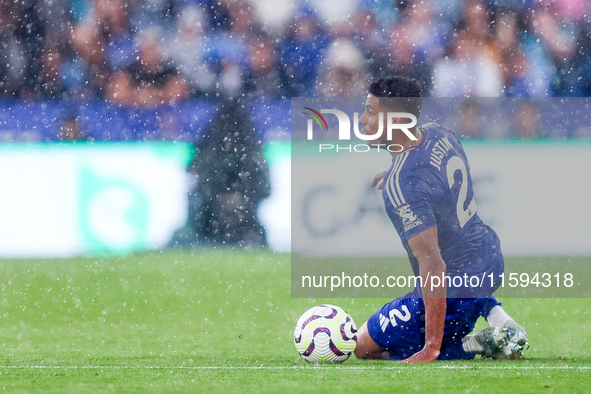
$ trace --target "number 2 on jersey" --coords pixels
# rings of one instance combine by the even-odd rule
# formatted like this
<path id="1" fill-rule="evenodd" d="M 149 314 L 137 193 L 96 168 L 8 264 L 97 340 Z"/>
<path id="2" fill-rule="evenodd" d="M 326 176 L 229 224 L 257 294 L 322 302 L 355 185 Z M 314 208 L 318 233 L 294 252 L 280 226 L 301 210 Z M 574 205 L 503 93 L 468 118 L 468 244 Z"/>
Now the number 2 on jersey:
<path id="1" fill-rule="evenodd" d="M 404 314 L 397 309 L 393 309 L 389 311 L 389 315 L 391 323 L 393 327 L 397 326 L 398 322 L 397 324 L 396 318 L 398 318 L 402 321 L 405 322 L 409 320 L 411 316 L 409 311 L 406 305 L 402 305 L 401 309 L 404 313 Z"/>
<path id="2" fill-rule="evenodd" d="M 468 176 L 466 166 L 463 160 L 458 156 L 452 156 L 447 163 L 447 177 L 450 190 L 455 183 L 454 176 L 456 171 L 460 170 L 462 175 L 460 188 L 456 207 L 457 209 L 457 215 L 461 229 L 463 228 L 468 221 L 475 215 L 477 209 L 476 202 L 473 197 L 468 206 L 464 211 L 464 205 L 467 199 L 468 187 Z"/>

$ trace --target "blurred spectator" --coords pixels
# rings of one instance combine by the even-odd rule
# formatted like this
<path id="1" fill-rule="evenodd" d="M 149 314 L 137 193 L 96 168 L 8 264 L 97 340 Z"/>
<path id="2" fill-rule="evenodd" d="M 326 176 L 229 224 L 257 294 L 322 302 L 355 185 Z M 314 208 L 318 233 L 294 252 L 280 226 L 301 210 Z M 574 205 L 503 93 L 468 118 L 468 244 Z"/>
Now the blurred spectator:
<path id="1" fill-rule="evenodd" d="M 498 56 L 494 43 L 492 33 L 492 13 L 487 4 L 481 0 L 467 0 L 462 11 L 462 17 L 454 35 L 449 49 L 451 56 L 436 63 L 433 77 L 434 95 L 457 97 L 467 96 L 474 97 L 500 97 L 503 93 L 503 83 Z"/>
<path id="2" fill-rule="evenodd" d="M 443 55 L 446 42 L 446 38 L 449 34 L 447 28 L 436 22 L 431 3 L 424 0 L 414 0 L 408 7 L 408 16 L 405 23 L 405 32 L 414 44 L 414 53 L 416 62 L 426 62 L 431 63 L 436 59 Z"/>
<path id="3" fill-rule="evenodd" d="M 493 23 L 492 13 L 487 4 L 482 0 L 467 0 L 464 5 L 462 12 L 462 20 L 460 21 L 458 31 L 464 31 L 469 37 L 478 42 L 479 46 L 478 50 L 482 52 L 483 51 L 489 54 L 490 50 L 485 48 L 483 48 L 491 45 L 490 39 L 492 32 L 492 27 Z"/>
<path id="4" fill-rule="evenodd" d="M 575 54 L 575 47 L 576 39 L 574 30 L 563 28 L 551 6 L 541 7 L 533 10 L 531 17 L 533 30 L 537 38 L 537 42 L 540 42 L 552 63 L 555 68 L 554 78 L 552 78 L 551 88 L 553 95 L 560 96 L 571 96 L 576 95 L 577 84 L 576 75 L 573 71 L 571 63 Z"/>
<path id="5" fill-rule="evenodd" d="M 97 27 L 97 33 L 105 47 L 104 59 L 107 63 L 109 69 L 114 70 L 120 70 L 128 66 L 133 60 L 135 53 L 132 31 L 134 31 L 131 20 L 134 13 L 133 4 L 125 0 L 93 0 L 93 7 L 94 14 L 91 23 L 95 23 Z"/>
<path id="6" fill-rule="evenodd" d="M 577 84 L 580 88 L 580 96 L 588 97 L 591 96 L 591 21 L 580 23 L 579 28 L 579 38 L 576 47 L 577 49 L 574 61 L 574 65 L 577 69 L 576 73 L 577 75 Z"/>
<path id="7" fill-rule="evenodd" d="M 383 31 L 378 28 L 376 16 L 370 8 L 361 8 L 353 16 L 351 22 L 355 28 L 352 39 L 366 60 L 366 66 L 371 75 L 375 77 L 386 77 L 390 69 L 390 57 L 388 51 L 383 51 L 389 43 Z"/>
<path id="8" fill-rule="evenodd" d="M 197 175 L 197 190 L 202 199 L 202 205 L 194 214 L 199 216 L 194 218 L 195 231 L 206 242 L 216 243 L 266 245 L 265 233 L 257 218 L 257 210 L 259 202 L 270 194 L 268 169 L 262 153 L 262 143 L 255 130 L 249 113 L 245 108 L 242 99 L 228 99 L 221 102 L 219 112 L 198 148 L 195 159 L 189 170 Z"/>
<path id="9" fill-rule="evenodd" d="M 188 90 L 183 80 L 179 77 L 177 69 L 172 62 L 165 60 L 160 46 L 162 40 L 159 30 L 154 28 L 141 33 L 138 40 L 139 58 L 123 71 L 118 72 L 114 75 L 107 88 L 109 99 L 116 103 L 126 105 L 155 106 L 163 104 L 170 104 L 183 99 L 188 95 Z"/>
<path id="10" fill-rule="evenodd" d="M 0 2 L 0 43 L 2 47 L 0 54 L 2 58 L 0 69 L 5 95 L 9 97 L 31 98 L 43 96 L 42 85 L 43 79 L 42 74 L 42 54 L 45 43 L 47 25 L 43 22 L 49 10 L 40 0 L 30 0 L 21 2 L 5 1 Z"/>
<path id="11" fill-rule="evenodd" d="M 77 58 L 66 65 L 67 68 L 63 70 L 64 79 L 70 77 L 71 84 L 75 89 L 79 97 L 96 97 L 101 98 L 105 97 L 105 91 L 111 72 L 106 59 L 107 47 L 103 36 L 99 34 L 99 28 L 98 24 L 92 21 L 76 24 L 71 33 L 71 42 Z"/>
<path id="12" fill-rule="evenodd" d="M 501 74 L 502 74 L 505 96 L 512 97 L 523 97 L 531 95 L 534 91 L 535 81 L 526 57 L 521 49 L 518 36 L 518 25 L 517 14 L 511 11 L 501 12 L 497 18 L 494 42 L 498 56 L 496 60 L 502 67 Z"/>
<path id="13" fill-rule="evenodd" d="M 210 57 L 217 75 L 216 88 L 216 93 L 223 96 L 238 97 L 244 95 L 246 81 L 249 71 L 249 46 L 254 37 L 254 31 L 258 30 L 253 17 L 249 3 L 243 0 L 226 2 L 228 23 L 225 29 L 212 34 L 213 43 Z"/>
<path id="14" fill-rule="evenodd" d="M 166 31 L 173 31 L 175 19 L 179 12 L 177 8 L 180 2 L 176 0 L 124 0 L 127 12 L 122 13 L 128 15 L 133 30 L 142 30 L 147 29 L 151 26 L 157 26 Z M 112 0 L 99 0 L 102 1 L 114 1 Z"/>
<path id="15" fill-rule="evenodd" d="M 447 27 L 457 26 L 462 16 L 462 11 L 465 4 L 465 0 L 439 0 L 433 1 L 431 0 L 430 2 L 433 8 L 435 15 L 438 15 L 439 23 Z M 520 2 L 524 0 L 515 0 Z M 496 0 L 501 1 L 503 0 Z"/>
<path id="16" fill-rule="evenodd" d="M 249 37 L 255 24 L 250 3 L 244 0 L 237 0 L 229 3 L 229 16 L 231 21 L 230 24 L 230 31 L 235 38 L 238 39 L 242 38 L 244 39 Z"/>
<path id="17" fill-rule="evenodd" d="M 0 1 L 0 81 L 1 87 L 0 91 L 3 97 L 16 97 L 22 80 L 24 79 L 26 58 L 27 54 L 23 45 L 19 38 L 19 33 L 21 21 L 20 16 L 20 12 L 17 6 L 18 3 L 10 1 Z"/>
<path id="18" fill-rule="evenodd" d="M 381 31 L 390 30 L 397 20 L 399 16 L 397 7 L 399 3 L 389 0 L 360 0 L 359 4 L 356 8 L 367 15 L 373 15 L 374 19 L 373 23 L 376 31 Z"/>
<path id="19" fill-rule="evenodd" d="M 350 40 L 344 39 L 338 39 L 329 46 L 323 62 L 325 66 L 319 77 L 318 86 L 318 92 L 320 96 L 364 96 L 368 87 L 369 75 L 365 67 L 365 62 L 362 53 Z"/>
<path id="20" fill-rule="evenodd" d="M 210 68 L 208 61 L 208 53 L 211 49 L 205 34 L 207 23 L 205 12 L 200 8 L 193 6 L 188 6 L 182 10 L 178 22 L 177 33 L 172 41 L 167 45 L 166 52 L 167 56 L 176 64 L 190 91 L 191 96 L 195 97 L 213 92 L 216 79 L 216 75 Z"/>
<path id="21" fill-rule="evenodd" d="M 392 31 L 392 49 L 391 72 L 397 75 L 401 75 L 413 78 L 420 82 L 425 91 L 430 91 L 432 83 L 432 63 L 443 54 L 445 39 L 447 33 L 441 26 L 434 22 L 430 4 L 423 0 L 417 0 L 408 3 L 403 14 L 403 22 Z"/>
<path id="22" fill-rule="evenodd" d="M 542 2 L 551 5 L 556 10 L 556 14 L 559 20 L 568 22 L 583 21 L 590 11 L 589 0 L 545 0 Z"/>
<path id="23" fill-rule="evenodd" d="M 282 77 L 277 58 L 277 50 L 273 41 L 264 33 L 260 32 L 254 38 L 250 40 L 248 49 L 250 64 L 250 69 L 245 78 L 245 89 L 250 98 L 263 98 L 278 99 L 283 97 Z"/>
<path id="24" fill-rule="evenodd" d="M 43 7 L 40 0 L 18 2 L 19 11 L 19 16 L 17 22 L 17 34 L 18 40 L 22 45 L 25 63 L 23 79 L 20 85 L 19 94 L 20 98 L 32 98 L 42 96 L 42 54 L 45 42 L 45 26 L 42 20 L 44 12 L 47 8 Z"/>
<path id="25" fill-rule="evenodd" d="M 258 26 L 254 14 L 258 0 L 25 0 L 21 1 L 0 1 L 0 97 L 28 99 L 60 98 L 74 101 L 109 100 L 122 104 L 155 105 L 172 102 L 188 96 L 197 97 L 213 94 L 274 98 L 320 94 L 348 94 L 344 86 L 351 71 L 347 66 L 334 73 L 326 69 L 338 43 L 353 43 L 352 60 L 360 52 L 364 60 L 362 68 L 374 78 L 394 74 L 410 76 L 420 80 L 427 95 L 460 97 L 467 96 L 591 96 L 591 37 L 590 2 L 586 0 L 400 0 L 362 0 L 347 19 L 339 22 L 320 20 L 309 2 L 297 2 L 287 33 L 271 23 Z M 322 83 L 339 84 L 340 93 L 319 87 L 319 76 Z M 144 37 L 155 29 L 159 29 L 156 46 Z M 159 47 L 164 41 L 167 45 L 164 52 Z"/>
<path id="26" fill-rule="evenodd" d="M 322 57 L 322 53 L 328 44 L 326 35 L 316 17 L 315 11 L 305 6 L 301 6 L 297 11 L 288 33 L 285 39 L 279 46 L 279 51 L 282 56 L 281 61 L 286 77 L 284 84 L 287 96 L 291 96 L 310 97 L 314 95 L 317 81 L 318 69 L 321 63 Z"/>
<path id="27" fill-rule="evenodd" d="M 219 31 L 229 31 L 231 23 L 230 12 L 229 8 L 230 6 L 231 0 L 207 0 L 202 2 L 206 5 L 205 9 L 209 11 L 210 22 L 214 30 Z"/>
<path id="28" fill-rule="evenodd" d="M 452 52 L 450 56 L 441 60 L 435 64 L 433 75 L 433 95 L 444 97 L 498 97 L 502 95 L 502 77 L 499 68 L 491 59 L 478 52 L 479 43 L 464 31 L 457 34 L 452 43 Z"/>
<path id="29" fill-rule="evenodd" d="M 92 0 L 93 11 L 92 20 L 97 23 L 100 34 L 108 38 L 112 38 L 124 36 L 130 33 L 131 27 L 129 16 L 130 16 L 131 5 L 125 0 Z"/>

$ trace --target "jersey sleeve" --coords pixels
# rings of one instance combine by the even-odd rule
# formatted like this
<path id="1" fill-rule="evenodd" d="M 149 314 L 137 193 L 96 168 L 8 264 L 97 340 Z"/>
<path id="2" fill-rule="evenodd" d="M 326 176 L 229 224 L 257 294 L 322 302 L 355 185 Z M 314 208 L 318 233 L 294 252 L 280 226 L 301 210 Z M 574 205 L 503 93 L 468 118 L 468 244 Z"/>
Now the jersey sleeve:
<path id="1" fill-rule="evenodd" d="M 432 203 L 437 192 L 436 188 L 428 184 L 432 183 L 421 177 L 407 174 L 403 173 L 388 178 L 385 186 L 387 195 L 393 208 L 391 215 L 396 215 L 402 220 L 403 230 L 407 240 L 418 234 L 430 228 L 436 227 L 437 225 Z"/>

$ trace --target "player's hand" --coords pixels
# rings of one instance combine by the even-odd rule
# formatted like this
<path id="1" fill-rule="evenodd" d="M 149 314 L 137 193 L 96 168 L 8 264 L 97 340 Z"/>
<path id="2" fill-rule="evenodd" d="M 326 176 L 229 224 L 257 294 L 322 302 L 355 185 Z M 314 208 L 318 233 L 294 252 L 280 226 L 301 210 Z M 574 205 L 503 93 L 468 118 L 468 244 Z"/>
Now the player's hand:
<path id="1" fill-rule="evenodd" d="M 401 360 L 400 363 L 427 363 L 435 361 L 439 355 L 441 351 L 426 347 L 405 360 Z"/>
<path id="2" fill-rule="evenodd" d="M 380 191 L 383 187 L 383 182 L 379 182 L 383 179 L 386 173 L 387 172 L 384 172 L 376 174 L 372 180 L 371 185 L 371 187 L 375 187 L 379 183 L 378 189 L 380 189 Z"/>

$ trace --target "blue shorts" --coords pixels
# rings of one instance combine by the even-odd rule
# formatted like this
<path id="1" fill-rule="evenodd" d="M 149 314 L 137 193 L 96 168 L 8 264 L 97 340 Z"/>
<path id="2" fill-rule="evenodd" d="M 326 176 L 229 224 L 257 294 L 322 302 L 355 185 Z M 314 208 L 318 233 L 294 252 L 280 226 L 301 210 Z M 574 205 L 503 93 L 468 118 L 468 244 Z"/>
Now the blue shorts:
<path id="1" fill-rule="evenodd" d="M 376 344 L 386 350 L 390 351 L 390 358 L 394 360 L 406 359 L 423 348 L 425 337 L 425 317 L 424 304 L 422 298 L 411 298 L 416 293 L 412 292 L 403 297 L 396 299 L 385 305 L 369 318 L 367 324 L 369 334 Z M 472 332 L 479 316 L 486 317 L 493 307 L 501 304 L 494 298 L 448 298 L 443 341 L 438 360 L 471 359 L 475 356 L 463 350 L 462 343 L 462 338 Z"/>

